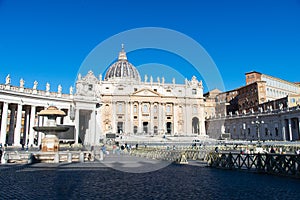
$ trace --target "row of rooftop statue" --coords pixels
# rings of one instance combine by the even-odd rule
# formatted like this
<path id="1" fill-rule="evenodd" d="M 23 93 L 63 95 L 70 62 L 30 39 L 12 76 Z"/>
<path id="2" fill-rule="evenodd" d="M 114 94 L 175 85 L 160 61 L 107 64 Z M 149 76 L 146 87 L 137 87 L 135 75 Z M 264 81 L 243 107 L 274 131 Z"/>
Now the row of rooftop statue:
<path id="1" fill-rule="evenodd" d="M 10 75 L 9 73 L 6 77 L 5 85 L 9 85 L 11 84 L 11 80 Z M 24 88 L 25 82 L 22 77 L 20 80 L 20 88 Z M 57 92 L 60 94 L 62 93 L 62 87 L 63 86 L 59 85 L 58 86 Z M 35 90 L 37 89 L 38 83 L 37 81 L 34 81 L 34 84 L 32 89 Z M 47 81 L 46 86 L 46 92 L 49 92 L 50 90 L 50 85 Z M 73 88 L 71 85 L 69 89 L 69 94 L 72 95 L 73 93 Z"/>

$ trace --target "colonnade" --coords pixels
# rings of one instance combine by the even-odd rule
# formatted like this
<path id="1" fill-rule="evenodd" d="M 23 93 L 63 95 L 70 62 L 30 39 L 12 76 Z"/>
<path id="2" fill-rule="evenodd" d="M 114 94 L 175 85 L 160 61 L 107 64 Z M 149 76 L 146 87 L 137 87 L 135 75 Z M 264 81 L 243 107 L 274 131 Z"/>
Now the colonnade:
<path id="1" fill-rule="evenodd" d="M 3 100 L 0 104 L 0 121 L 1 119 L 0 128 L 1 128 L 0 133 L 0 142 L 2 145 L 17 146 L 25 145 L 32 146 L 39 146 L 41 143 L 41 139 L 43 135 L 42 133 L 38 133 L 32 128 L 35 126 L 40 126 L 46 124 L 47 117 L 38 117 L 37 113 L 48 107 L 42 106 L 18 103 L 11 103 Z M 64 121 L 59 118 L 57 120 L 58 124 Z M 68 109 L 63 109 L 64 111 L 68 113 Z"/>

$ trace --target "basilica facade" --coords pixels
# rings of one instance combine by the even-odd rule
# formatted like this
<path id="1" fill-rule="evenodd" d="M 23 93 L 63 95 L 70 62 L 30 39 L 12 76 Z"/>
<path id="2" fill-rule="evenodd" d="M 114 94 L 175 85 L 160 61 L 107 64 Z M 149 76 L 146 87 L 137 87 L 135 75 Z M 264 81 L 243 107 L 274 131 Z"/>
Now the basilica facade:
<path id="1" fill-rule="evenodd" d="M 166 83 L 163 77 L 158 77 L 154 81 L 152 76 L 145 76 L 143 81 L 138 71 L 127 59 L 124 49 L 123 47 L 118 56 L 118 60 L 107 69 L 105 76 L 100 75 L 96 76 L 91 70 L 85 75 L 78 74 L 75 94 L 71 86 L 69 94 L 62 94 L 62 87 L 59 85 L 56 92 L 50 92 L 50 84 L 47 84 L 45 90 L 37 90 L 37 82 L 34 83 L 32 88 L 25 88 L 23 79 L 20 80 L 20 86 L 12 86 L 10 83 L 10 76 L 7 77 L 5 84 L 0 84 L 0 100 L 1 122 L 0 143 L 17 146 L 26 143 L 29 145 L 39 145 L 45 134 L 34 131 L 33 127 L 45 124 L 47 119 L 36 114 L 51 105 L 57 107 L 65 112 L 66 116 L 57 119 L 57 123 L 73 127 L 71 133 L 72 137 L 64 138 L 60 138 L 70 140 L 76 143 L 82 143 L 86 145 L 98 145 L 100 138 L 105 138 L 107 134 L 132 135 L 153 135 L 157 136 L 170 135 L 206 135 L 204 121 L 204 108 L 203 89 L 202 82 L 193 77 L 189 80 L 186 79 L 184 84 L 177 84 L 174 78 L 171 83 Z"/>

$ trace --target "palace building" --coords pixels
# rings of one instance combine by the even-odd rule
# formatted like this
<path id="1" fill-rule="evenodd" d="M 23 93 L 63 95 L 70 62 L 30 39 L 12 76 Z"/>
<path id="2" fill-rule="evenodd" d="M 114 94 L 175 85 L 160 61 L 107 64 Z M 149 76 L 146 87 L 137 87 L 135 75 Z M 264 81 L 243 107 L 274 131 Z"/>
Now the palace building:
<path id="1" fill-rule="evenodd" d="M 105 138 L 107 134 L 113 133 L 123 135 L 189 135 L 206 135 L 204 121 L 204 108 L 203 89 L 202 82 L 197 80 L 194 75 L 190 81 L 186 79 L 184 84 L 176 84 L 174 77 L 171 83 L 165 83 L 164 77 L 158 78 L 154 81 L 152 76 L 148 77 L 145 75 L 143 82 L 138 71 L 128 60 L 123 46 L 117 61 L 107 69 L 104 79 L 101 74 L 97 78 L 91 70 L 84 76 L 78 73 L 78 78 L 76 82 L 76 90 L 74 94 L 71 86 L 69 94 L 63 94 L 61 85 L 58 86 L 57 92 L 50 92 L 50 84 L 47 83 L 46 90 L 38 90 L 36 81 L 31 89 L 24 87 L 24 80 L 20 79 L 20 86 L 14 86 L 10 84 L 10 75 L 7 76 L 5 84 L 0 84 L 0 111 L 1 115 L 0 132 L 0 143 L 10 145 L 18 146 L 22 144 L 35 145 L 40 145 L 42 139 L 45 134 L 34 131 L 33 127 L 42 125 L 47 123 L 47 119 L 42 116 L 38 116 L 37 113 L 50 106 L 55 106 L 66 113 L 66 116 L 57 118 L 57 124 L 66 125 L 70 126 L 70 132 L 62 137 L 61 140 L 70 141 L 87 145 L 95 145 L 99 144 L 99 140 Z"/>

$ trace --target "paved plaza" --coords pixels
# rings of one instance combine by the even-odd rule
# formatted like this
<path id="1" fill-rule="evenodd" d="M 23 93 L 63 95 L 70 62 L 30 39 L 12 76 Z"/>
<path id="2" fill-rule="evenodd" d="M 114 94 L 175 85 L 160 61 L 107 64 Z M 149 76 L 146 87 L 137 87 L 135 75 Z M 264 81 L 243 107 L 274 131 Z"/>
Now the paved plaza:
<path id="1" fill-rule="evenodd" d="M 156 166 L 158 161 L 141 158 L 131 157 L 127 155 L 115 156 L 111 155 L 102 162 L 97 161 L 89 163 L 68 163 L 50 164 L 40 163 L 29 165 L 0 165 L 0 193 L 1 199 L 24 199 L 28 200 L 33 199 L 242 199 L 299 199 L 299 194 L 298 189 L 300 186 L 299 180 L 282 177 L 277 177 L 259 174 L 252 174 L 235 171 L 221 170 L 191 165 L 184 165 L 170 164 L 155 171 L 151 171 L 144 173 L 139 173 L 139 169 L 149 165 Z M 125 171 L 136 170 L 135 173 L 129 173 Z"/>

